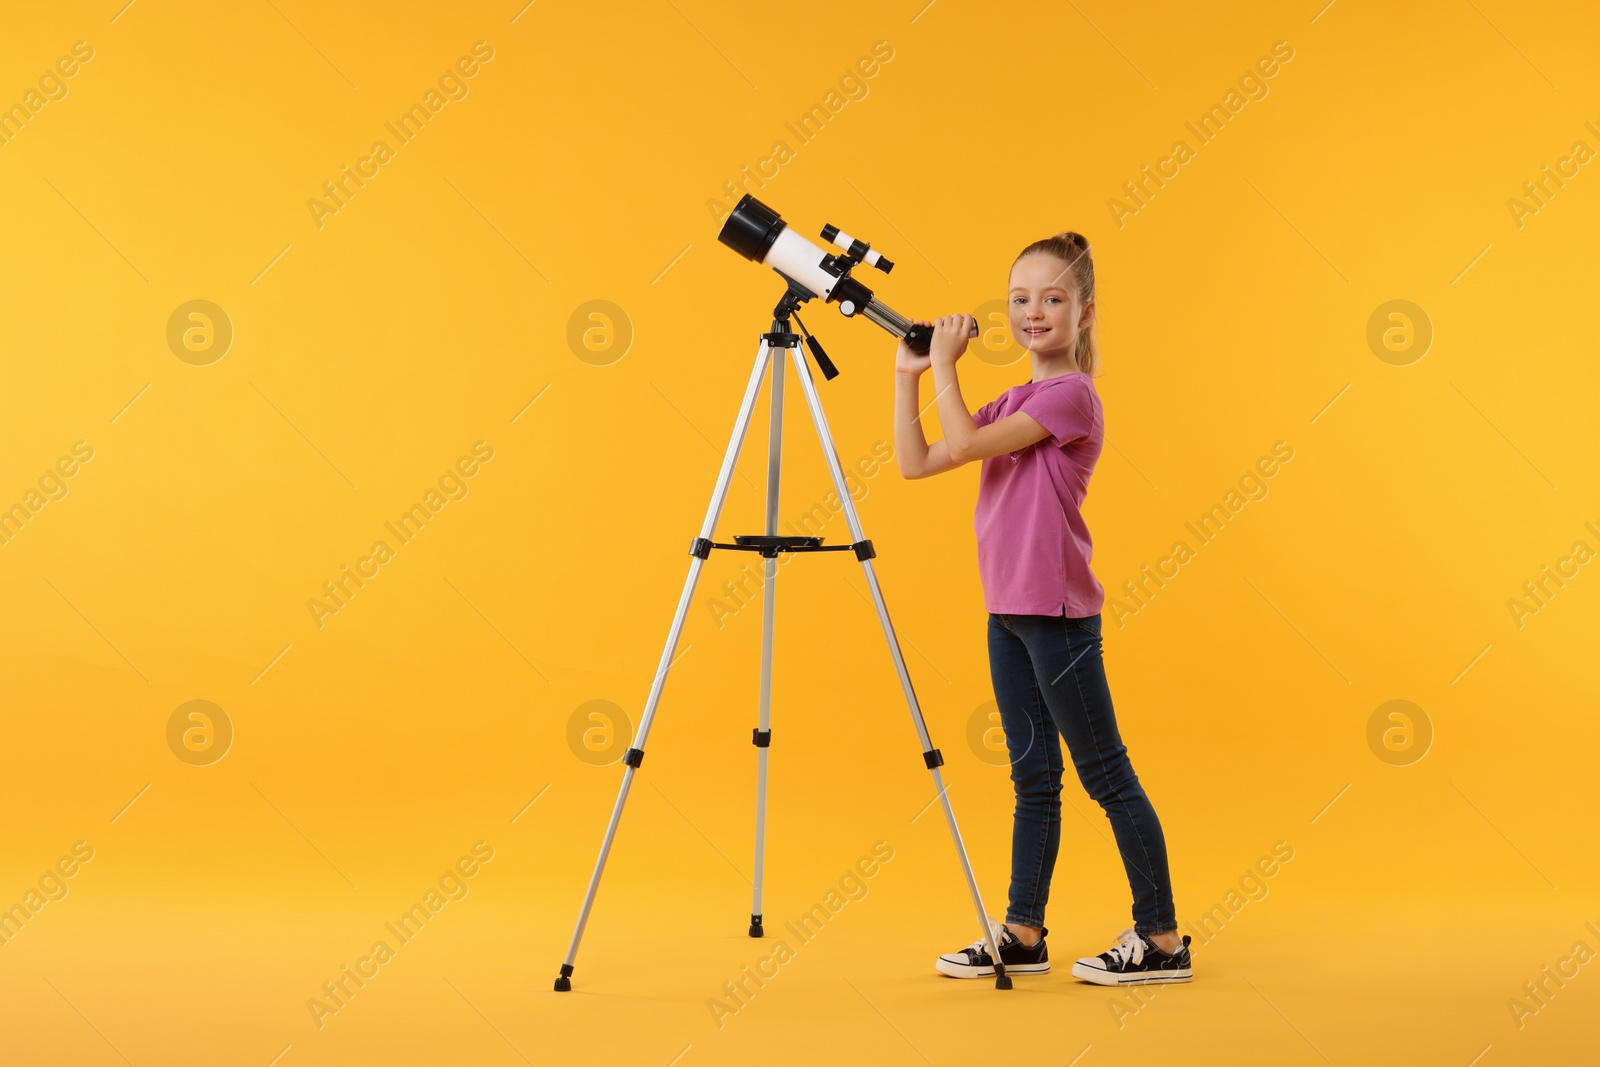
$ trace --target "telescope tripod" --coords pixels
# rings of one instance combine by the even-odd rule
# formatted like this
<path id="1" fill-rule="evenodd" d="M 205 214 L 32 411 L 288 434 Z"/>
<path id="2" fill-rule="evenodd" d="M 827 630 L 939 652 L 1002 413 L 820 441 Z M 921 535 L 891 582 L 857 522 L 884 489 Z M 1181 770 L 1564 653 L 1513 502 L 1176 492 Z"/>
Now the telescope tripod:
<path id="1" fill-rule="evenodd" d="M 983 938 L 995 965 L 996 988 L 1010 989 L 1013 982 L 1005 971 L 940 770 L 944 759 L 931 742 L 871 560 L 876 556 L 871 541 L 865 538 L 798 335 L 789 330 L 789 318 L 810 294 L 792 286 L 775 308 L 771 331 L 762 335 L 751 375 L 701 530 L 691 543 L 689 571 L 633 743 L 623 756 L 624 774 L 568 950 L 553 989 L 569 992 L 576 956 L 633 779 L 642 764 L 646 742 L 702 568 L 712 549 L 756 551 L 764 558 L 762 653 L 758 726 L 752 731 L 757 753 L 757 790 L 755 827 L 753 901 L 748 935 L 761 938 L 768 754 L 771 739 L 770 706 L 777 553 L 852 550 L 860 563 L 921 745 L 922 757 L 930 773 L 964 872 Z M 824 546 L 820 537 L 786 536 L 777 534 L 785 370 L 784 351 L 791 357 L 853 539 L 852 544 Z M 769 443 L 765 535 L 737 535 L 731 545 L 711 541 L 751 422 L 759 390 L 769 365 L 771 370 Z M 806 336 L 828 378 L 837 373 L 816 341 Z"/>

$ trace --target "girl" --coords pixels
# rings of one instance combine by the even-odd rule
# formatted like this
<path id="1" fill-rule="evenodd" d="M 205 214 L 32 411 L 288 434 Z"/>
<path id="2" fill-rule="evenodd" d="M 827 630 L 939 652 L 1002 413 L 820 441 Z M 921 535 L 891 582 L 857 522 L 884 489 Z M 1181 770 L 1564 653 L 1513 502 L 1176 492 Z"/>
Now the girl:
<path id="1" fill-rule="evenodd" d="M 901 473 L 919 479 L 982 460 L 976 519 L 979 570 L 986 600 L 991 677 L 1008 748 L 1015 794 L 1010 891 L 1006 922 L 993 924 L 994 939 L 1008 974 L 1048 972 L 1044 911 L 1058 851 L 1063 765 L 1060 738 L 1064 736 L 1078 779 L 1109 818 L 1133 893 L 1133 923 L 1107 952 L 1077 960 L 1073 976 L 1101 985 L 1190 981 L 1189 936 L 1178 937 L 1163 831 L 1120 740 L 1102 660 L 1101 629 L 1102 587 L 1090 570 L 1091 540 L 1079 509 L 1104 441 L 1102 406 L 1091 378 L 1098 370 L 1093 264 L 1088 241 L 1069 231 L 1026 246 L 1009 272 L 1009 321 L 1012 334 L 1031 354 L 1032 378 L 970 414 L 962 395 L 955 367 L 966 346 L 972 316 L 952 315 L 936 320 L 929 354 L 919 357 L 902 342 L 896 354 L 895 434 Z M 939 958 L 935 968 L 954 977 L 987 977 L 995 972 L 984 940 Z M 919 422 L 919 379 L 931 367 L 943 439 L 928 445 Z"/>

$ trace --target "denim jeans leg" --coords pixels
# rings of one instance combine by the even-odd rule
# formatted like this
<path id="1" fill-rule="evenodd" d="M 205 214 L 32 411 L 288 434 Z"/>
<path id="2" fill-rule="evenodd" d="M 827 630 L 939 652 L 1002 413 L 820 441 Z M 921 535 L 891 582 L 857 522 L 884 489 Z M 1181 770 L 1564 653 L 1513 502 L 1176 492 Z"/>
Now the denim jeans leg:
<path id="1" fill-rule="evenodd" d="M 1060 794 L 1064 765 L 1058 732 L 1041 696 L 1027 646 L 1006 624 L 1007 615 L 990 614 L 988 636 L 992 682 L 1007 744 L 1015 795 L 1012 849 L 1012 865 L 1006 921 L 1041 928 L 1060 841 Z"/>
<path id="2" fill-rule="evenodd" d="M 1132 891 L 1134 928 L 1145 935 L 1177 930 L 1164 835 L 1158 817 L 1133 768 L 1118 729 L 1104 668 L 1099 615 L 1082 618 L 1055 616 L 1008 616 L 1028 649 L 1046 705 L 1066 743 L 1082 785 L 1108 816 Z"/>

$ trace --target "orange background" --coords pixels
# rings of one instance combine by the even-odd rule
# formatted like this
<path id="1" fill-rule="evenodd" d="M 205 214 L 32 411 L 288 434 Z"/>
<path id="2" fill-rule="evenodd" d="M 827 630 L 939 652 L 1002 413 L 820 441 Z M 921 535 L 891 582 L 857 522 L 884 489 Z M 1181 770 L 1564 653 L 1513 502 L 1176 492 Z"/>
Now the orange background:
<path id="1" fill-rule="evenodd" d="M 981 1053 L 1054 1062 L 1323 1062 L 1562 1063 L 1592 1047 L 1600 981 L 1585 966 L 1519 1027 L 1508 1002 L 1581 943 L 1600 951 L 1592 659 L 1600 581 L 1586 565 L 1520 626 L 1507 603 L 1581 541 L 1600 549 L 1593 314 L 1598 179 L 1585 164 L 1532 215 L 1507 206 L 1600 125 L 1596 15 L 1579 4 L 1280 5 L 826 4 L 803 12 L 686 0 L 661 4 L 215 5 L 110 0 L 13 11 L 0 42 L 0 103 L 20 102 L 79 40 L 94 51 L 0 147 L 5 390 L 0 390 L 0 507 L 21 503 L 77 441 L 94 451 L 0 548 L 7 764 L 0 905 L 21 901 L 80 840 L 94 852 L 0 949 L 6 1061 L 29 1064 L 679 1062 L 955 1062 Z M 716 552 L 707 565 L 577 965 L 572 995 L 551 992 L 617 787 L 625 730 L 568 744 L 574 713 L 608 700 L 637 724 L 778 279 L 718 246 L 712 201 L 767 160 L 761 198 L 812 239 L 826 222 L 871 240 L 899 266 L 866 280 L 907 316 L 973 311 L 1002 296 L 1011 258 L 1029 241 L 1074 227 L 1096 248 L 1108 445 L 1085 507 L 1108 594 L 1153 564 L 1279 440 L 1295 457 L 1135 615 L 1105 625 L 1108 670 L 1125 739 L 1167 830 L 1180 923 L 1195 923 L 1281 840 L 1295 856 L 1196 953 L 1197 982 L 1132 1002 L 1070 979 L 1068 965 L 1130 925 L 1125 881 L 1103 817 L 1071 782 L 1050 918 L 1057 970 L 1006 993 L 937 977 L 931 962 L 978 933 L 933 793 L 857 565 L 846 555 L 804 556 L 780 571 L 767 879 L 769 927 L 801 915 L 881 840 L 894 857 L 720 1029 L 707 1003 L 774 945 L 747 939 L 760 609 L 716 621 L 709 602 L 752 558 Z M 972 525 L 976 469 L 909 483 L 889 463 L 861 482 L 860 512 L 990 912 L 1005 910 L 1011 787 L 968 730 L 991 696 Z M 846 465 L 891 441 L 891 338 L 815 305 L 802 313 L 844 373 L 820 388 Z M 321 1028 L 308 1005 L 481 840 L 494 857 Z M 308 605 L 480 441 L 494 455 L 320 628 Z M 791 388 L 781 516 L 804 516 L 831 488 L 796 388 Z M 766 445 L 764 397 L 717 535 L 760 532 Z M 222 759 L 197 767 L 168 742 L 173 711 L 197 699 L 219 707 L 234 736 Z M 1278 43 L 1294 53 L 1207 145 L 1187 131 Z M 960 364 L 972 408 L 1028 377 L 992 334 Z M 1391 700 L 1411 701 L 1433 734 L 1423 756 L 1369 747 L 1368 720 Z M 1432 326 L 1427 352 L 1369 347 L 1368 320 L 1390 300 L 1410 300 Z M 406 144 L 386 131 L 482 40 L 492 53 Z M 168 344 L 175 310 L 209 300 L 232 326 L 227 351 Z M 307 203 L 384 139 L 394 152 L 321 226 Z M 1132 215 L 1107 205 L 1182 138 L 1194 155 Z M 804 144 L 785 125 L 830 102 L 838 111 Z M 879 41 L 893 56 L 858 76 Z"/>

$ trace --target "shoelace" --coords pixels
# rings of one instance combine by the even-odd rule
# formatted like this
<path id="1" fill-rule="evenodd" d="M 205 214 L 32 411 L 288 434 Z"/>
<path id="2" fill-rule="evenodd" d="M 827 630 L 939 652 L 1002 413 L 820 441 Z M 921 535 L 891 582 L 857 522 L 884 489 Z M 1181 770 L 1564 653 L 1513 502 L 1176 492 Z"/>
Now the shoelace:
<path id="1" fill-rule="evenodd" d="M 997 948 L 1003 947 L 1006 936 L 1011 936 L 1003 923 L 991 922 L 991 931 Z M 971 944 L 966 951 L 975 958 L 988 956 L 988 939 L 980 938 Z"/>
<path id="2" fill-rule="evenodd" d="M 1131 963 L 1135 965 L 1141 963 L 1144 955 L 1144 944 L 1136 931 L 1130 928 L 1125 930 L 1119 935 L 1116 943 L 1107 953 L 1117 968 L 1124 969 Z"/>

